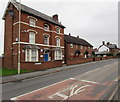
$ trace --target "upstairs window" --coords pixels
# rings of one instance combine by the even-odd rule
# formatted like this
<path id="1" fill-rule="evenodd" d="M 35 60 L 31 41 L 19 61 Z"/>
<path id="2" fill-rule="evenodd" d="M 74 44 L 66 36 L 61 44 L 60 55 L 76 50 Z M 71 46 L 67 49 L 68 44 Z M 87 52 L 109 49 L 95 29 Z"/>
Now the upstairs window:
<path id="1" fill-rule="evenodd" d="M 83 49 L 83 46 L 81 44 L 81 49 Z"/>
<path id="2" fill-rule="evenodd" d="M 73 44 L 70 44 L 70 48 L 73 48 Z"/>
<path id="3" fill-rule="evenodd" d="M 56 38 L 56 46 L 60 46 L 60 38 Z"/>
<path id="4" fill-rule="evenodd" d="M 57 26 L 56 31 L 59 35 L 60 33 L 60 28 L 58 27 Z"/>
<path id="5" fill-rule="evenodd" d="M 49 45 L 49 37 L 48 36 L 44 36 L 44 43 L 45 45 Z"/>
<path id="6" fill-rule="evenodd" d="M 48 31 L 49 29 L 49 25 L 48 24 L 44 24 L 44 30 Z"/>
<path id="7" fill-rule="evenodd" d="M 36 20 L 32 18 L 30 18 L 29 21 L 30 26 L 31 26 L 35 27 L 36 25 Z"/>
<path id="8" fill-rule="evenodd" d="M 29 32 L 29 43 L 33 43 L 31 44 L 35 43 L 35 33 L 33 32 Z"/>

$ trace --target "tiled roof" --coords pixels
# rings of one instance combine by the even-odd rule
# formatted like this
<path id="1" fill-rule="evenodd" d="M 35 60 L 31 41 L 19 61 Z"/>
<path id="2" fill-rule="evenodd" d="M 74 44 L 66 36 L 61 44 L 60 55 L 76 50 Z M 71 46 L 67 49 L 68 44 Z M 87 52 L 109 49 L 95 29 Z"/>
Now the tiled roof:
<path id="1" fill-rule="evenodd" d="M 69 43 L 76 44 L 80 45 L 94 47 L 92 45 L 85 40 L 80 38 L 69 35 L 66 35 L 64 36 L 65 42 Z"/>
<path id="2" fill-rule="evenodd" d="M 109 48 L 117 48 L 117 45 L 115 44 L 111 44 L 109 45 L 105 45 Z"/>
<path id="3" fill-rule="evenodd" d="M 100 45 L 98 49 L 99 49 L 103 46 L 105 46 L 109 48 L 110 49 L 117 49 L 117 45 L 115 44 L 110 44 L 108 45 Z"/>
<path id="4" fill-rule="evenodd" d="M 16 8 L 17 7 L 19 10 L 21 4 L 21 10 L 24 12 L 28 13 L 32 15 L 40 18 L 50 22 L 59 26 L 65 28 L 61 23 L 56 20 L 55 20 L 51 17 L 44 14 L 36 10 L 24 5 L 19 3 L 14 0 L 12 0 L 11 4 L 12 2 L 13 6 L 14 4 Z M 4 16 L 5 16 L 5 15 L 4 14 Z M 4 20 L 4 17 L 3 18 Z"/>

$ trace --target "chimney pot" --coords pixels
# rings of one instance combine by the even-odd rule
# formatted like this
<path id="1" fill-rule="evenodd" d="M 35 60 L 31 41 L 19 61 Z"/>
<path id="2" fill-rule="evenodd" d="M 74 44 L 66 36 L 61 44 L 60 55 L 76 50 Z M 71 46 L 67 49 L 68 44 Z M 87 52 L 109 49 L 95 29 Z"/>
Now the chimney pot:
<path id="1" fill-rule="evenodd" d="M 104 44 L 102 45 L 105 45 L 105 41 L 101 42 Z"/>
<path id="2" fill-rule="evenodd" d="M 52 16 L 54 20 L 58 21 L 58 15 L 56 14 Z"/>
<path id="3" fill-rule="evenodd" d="M 107 45 L 110 45 L 110 42 L 107 42 Z"/>

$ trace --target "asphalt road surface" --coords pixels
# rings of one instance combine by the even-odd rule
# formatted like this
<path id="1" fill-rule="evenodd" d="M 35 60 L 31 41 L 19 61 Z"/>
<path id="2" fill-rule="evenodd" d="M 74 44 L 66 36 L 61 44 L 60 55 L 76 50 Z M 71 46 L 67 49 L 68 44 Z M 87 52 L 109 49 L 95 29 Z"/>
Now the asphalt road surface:
<path id="1" fill-rule="evenodd" d="M 21 82 L 16 82 L 4 84 L 2 86 L 2 99 L 5 100 L 11 100 L 9 99 L 16 100 L 29 100 L 67 100 L 65 99 L 74 100 L 98 100 L 107 92 L 106 88 L 107 89 L 112 86 L 117 82 L 118 74 L 118 59 L 110 59 L 112 60 L 107 60 L 95 62 L 87 63 L 81 66 L 78 66 L 72 69 L 58 72 L 43 76 L 37 77 L 30 79 L 25 80 Z"/>

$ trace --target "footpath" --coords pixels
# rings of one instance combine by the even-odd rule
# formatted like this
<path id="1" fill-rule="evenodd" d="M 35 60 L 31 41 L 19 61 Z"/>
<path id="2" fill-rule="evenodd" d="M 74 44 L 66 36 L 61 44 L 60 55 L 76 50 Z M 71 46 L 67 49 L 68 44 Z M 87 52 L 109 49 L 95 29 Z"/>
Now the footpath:
<path id="1" fill-rule="evenodd" d="M 23 80 L 32 78 L 45 75 L 50 74 L 61 71 L 66 70 L 72 69 L 79 66 L 83 66 L 84 65 L 94 63 L 92 62 L 88 62 L 90 63 L 86 63 L 74 65 L 66 66 L 54 68 L 50 68 L 43 71 L 38 71 L 27 73 L 20 74 L 8 76 L 0 77 L 0 79 L 2 79 L 0 83 L 1 84 L 3 84 L 13 82 L 22 81 Z"/>

